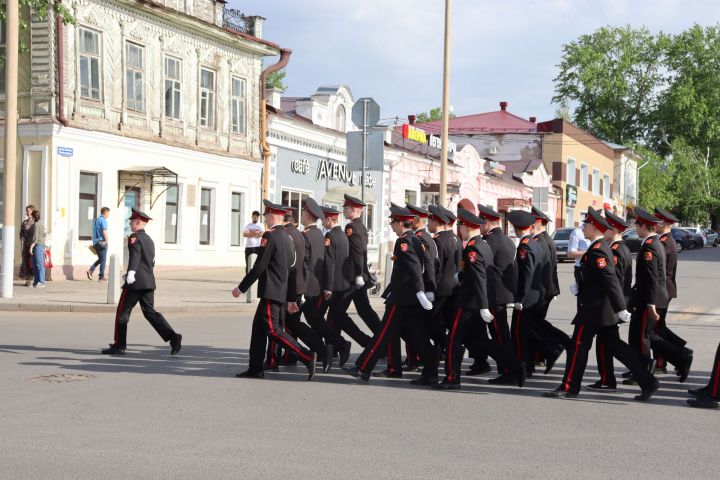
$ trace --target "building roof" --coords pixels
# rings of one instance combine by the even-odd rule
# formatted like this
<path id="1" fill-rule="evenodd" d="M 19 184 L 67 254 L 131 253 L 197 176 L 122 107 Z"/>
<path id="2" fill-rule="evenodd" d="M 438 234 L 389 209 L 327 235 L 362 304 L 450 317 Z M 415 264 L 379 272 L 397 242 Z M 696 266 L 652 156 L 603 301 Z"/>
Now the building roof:
<path id="1" fill-rule="evenodd" d="M 508 102 L 500 102 L 501 109 L 497 111 L 476 114 L 451 118 L 449 120 L 448 128 L 450 134 L 462 134 L 467 135 L 485 133 L 536 133 L 536 124 L 533 117 L 529 120 L 518 116 L 507 111 Z M 441 131 L 442 121 L 433 121 L 431 122 L 418 123 L 415 125 L 428 133 L 439 134 Z"/>

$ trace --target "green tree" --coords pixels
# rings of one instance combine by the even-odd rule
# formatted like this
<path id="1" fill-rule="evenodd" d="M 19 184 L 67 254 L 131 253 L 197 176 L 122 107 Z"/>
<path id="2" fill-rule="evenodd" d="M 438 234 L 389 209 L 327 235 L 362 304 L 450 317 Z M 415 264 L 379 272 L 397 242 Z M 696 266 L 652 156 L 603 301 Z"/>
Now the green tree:
<path id="1" fill-rule="evenodd" d="M 269 73 L 266 78 L 266 88 L 270 89 L 274 88 L 280 90 L 281 92 L 285 92 L 287 88 L 284 83 L 284 81 L 286 74 L 285 70 L 280 70 Z"/>
<path id="2" fill-rule="evenodd" d="M 692 147 L 683 139 L 677 139 L 671 144 L 672 179 L 669 190 L 676 192 L 674 206 L 682 222 L 706 224 L 710 218 L 711 212 L 716 211 L 718 207 L 719 201 L 716 194 L 717 190 L 717 169 L 709 166 L 709 159 L 700 151 Z"/>
<path id="3" fill-rule="evenodd" d="M 19 22 L 20 35 L 19 38 L 19 48 L 20 52 L 27 52 L 29 48 L 26 42 L 25 35 L 22 33 L 30 28 L 27 20 L 30 9 L 41 19 L 47 18 L 54 10 L 54 14 L 60 16 L 64 24 L 75 24 L 76 20 L 66 5 L 56 0 L 19 0 L 20 17 Z M 5 24 L 7 17 L 7 0 L 0 0 L 0 20 Z M 5 55 L 3 51 L 2 57 L 0 57 L 0 63 L 4 64 L 5 60 Z"/>
<path id="4" fill-rule="evenodd" d="M 442 111 L 441 107 L 437 107 L 432 109 L 428 113 L 424 112 L 417 114 L 417 122 L 421 123 L 442 120 Z M 456 114 L 450 113 L 448 118 L 454 118 Z"/>
<path id="5" fill-rule="evenodd" d="M 563 54 L 555 84 L 555 95 L 552 100 L 559 105 L 577 105 L 574 115 L 574 122 L 598 137 L 620 144 L 628 144 L 645 140 L 651 127 L 650 122 L 658 102 L 658 96 L 666 82 L 663 60 L 670 38 L 663 34 L 653 35 L 646 28 L 636 29 L 626 27 L 603 27 L 588 35 L 583 35 L 577 40 L 563 46 Z"/>
<path id="6" fill-rule="evenodd" d="M 638 145 L 632 148 L 637 153 L 643 157 L 646 163 L 638 172 L 638 180 L 639 192 L 638 205 L 651 211 L 656 207 L 667 209 L 671 209 L 675 206 L 676 198 L 672 190 L 674 170 L 674 163 L 656 153 L 649 148 Z"/>

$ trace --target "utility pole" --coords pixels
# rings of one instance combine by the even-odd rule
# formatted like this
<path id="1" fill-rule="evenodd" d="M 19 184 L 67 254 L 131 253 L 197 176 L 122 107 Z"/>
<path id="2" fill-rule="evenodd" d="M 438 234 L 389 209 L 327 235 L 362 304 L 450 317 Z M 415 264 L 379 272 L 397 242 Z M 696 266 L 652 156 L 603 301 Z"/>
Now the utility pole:
<path id="1" fill-rule="evenodd" d="M 4 210 L 2 240 L 2 298 L 13 298 L 14 260 L 14 249 L 16 238 L 15 219 L 16 207 L 15 203 L 16 191 L 16 150 L 17 128 L 17 98 L 19 35 L 19 0 L 7 0 L 6 23 L 6 59 L 5 98 L 4 165 Z"/>
<path id="2" fill-rule="evenodd" d="M 367 164 L 367 145 L 368 141 L 367 137 L 368 133 L 368 104 L 370 100 L 369 98 L 363 98 L 363 117 L 362 136 L 363 140 L 362 147 L 362 158 L 361 181 L 361 198 L 362 202 L 365 202 L 365 180 Z M 362 221 L 364 225 L 367 225 L 367 205 L 363 210 L 362 217 Z"/>
<path id="3" fill-rule="evenodd" d="M 440 181 L 439 188 L 439 204 L 445 206 L 447 201 L 447 172 L 448 150 L 448 133 L 449 111 L 450 52 L 451 6 L 451 0 L 445 0 L 445 17 L 444 40 L 443 84 L 441 147 Z"/>

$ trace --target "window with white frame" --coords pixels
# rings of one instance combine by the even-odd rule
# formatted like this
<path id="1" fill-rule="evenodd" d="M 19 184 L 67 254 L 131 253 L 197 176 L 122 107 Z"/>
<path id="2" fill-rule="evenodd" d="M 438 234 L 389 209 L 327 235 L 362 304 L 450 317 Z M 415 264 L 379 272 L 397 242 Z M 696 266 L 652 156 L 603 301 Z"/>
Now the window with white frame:
<path id="1" fill-rule="evenodd" d="M 98 183 L 99 173 L 80 172 L 79 180 L 78 219 L 78 240 L 92 240 L 92 225 L 97 215 L 98 193 Z"/>
<path id="2" fill-rule="evenodd" d="M 543 212 L 546 212 L 548 209 L 548 203 L 549 187 L 533 187 L 533 205 L 534 205 Z"/>
<path id="3" fill-rule="evenodd" d="M 581 165 L 580 182 L 580 188 L 583 190 L 588 191 L 588 187 L 589 167 L 585 164 Z"/>
<path id="4" fill-rule="evenodd" d="M 215 72 L 205 69 L 201 69 L 200 82 L 200 125 L 204 127 L 208 127 L 212 128 L 214 126 L 215 108 Z"/>
<path id="5" fill-rule="evenodd" d="M 178 234 L 179 212 L 178 208 L 179 204 L 179 186 L 174 186 L 167 189 L 165 193 L 165 206 L 164 239 L 164 244 L 178 244 Z"/>
<path id="6" fill-rule="evenodd" d="M 405 189 L 405 204 L 417 205 L 417 192 L 414 190 Z"/>
<path id="7" fill-rule="evenodd" d="M 565 226 L 568 227 L 575 227 L 575 222 L 574 217 L 575 209 L 573 208 L 568 208 L 570 207 L 566 208 L 566 215 Z"/>
<path id="8" fill-rule="evenodd" d="M 232 132 L 238 134 L 244 134 L 245 132 L 246 113 L 245 104 L 246 106 L 245 80 L 237 77 L 233 77 L 232 80 L 231 105 L 231 124 Z"/>
<path id="9" fill-rule="evenodd" d="M 298 224 L 300 212 L 306 198 L 307 198 L 311 195 L 308 193 L 283 189 L 281 192 L 281 201 L 282 205 L 289 206 L 293 208 L 293 223 Z"/>
<path id="10" fill-rule="evenodd" d="M 101 33 L 81 27 L 79 31 L 80 71 L 80 75 L 81 97 L 98 101 L 101 99 L 101 90 L 102 86 L 101 77 Z"/>
<path id="11" fill-rule="evenodd" d="M 610 177 L 608 174 L 604 174 L 603 177 L 603 194 L 605 199 L 609 199 L 611 198 L 610 185 Z"/>
<path id="12" fill-rule="evenodd" d="M 343 105 L 339 105 L 336 112 L 336 129 L 341 132 L 346 132 L 346 110 Z"/>
<path id="13" fill-rule="evenodd" d="M 366 207 L 367 217 L 367 222 L 366 226 L 368 231 L 368 243 L 372 245 L 376 244 L 375 231 L 375 224 L 374 217 L 375 205 L 368 203 Z"/>
<path id="14" fill-rule="evenodd" d="M 232 192 L 231 199 L 231 246 L 241 246 L 243 235 L 243 217 L 242 213 L 243 209 L 243 194 L 239 192 Z"/>
<path id="15" fill-rule="evenodd" d="M 164 68 L 164 89 L 165 115 L 166 117 L 179 120 L 181 117 L 180 107 L 181 103 L 181 69 L 182 67 L 181 60 L 173 57 L 165 57 Z"/>
<path id="16" fill-rule="evenodd" d="M 199 241 L 200 245 L 210 245 L 211 241 L 212 203 L 213 189 L 209 188 L 201 188 L 200 209 L 200 232 Z"/>
<path id="17" fill-rule="evenodd" d="M 599 170 L 593 168 L 592 173 L 592 193 L 596 195 L 600 195 L 600 174 Z"/>
<path id="18" fill-rule="evenodd" d="M 566 183 L 570 185 L 576 185 L 576 161 L 571 158 L 567 158 L 567 162 Z"/>
<path id="19" fill-rule="evenodd" d="M 126 42 L 126 87 L 127 107 L 128 109 L 140 112 L 144 111 L 144 85 L 143 81 L 144 73 L 144 47 L 130 42 Z"/>

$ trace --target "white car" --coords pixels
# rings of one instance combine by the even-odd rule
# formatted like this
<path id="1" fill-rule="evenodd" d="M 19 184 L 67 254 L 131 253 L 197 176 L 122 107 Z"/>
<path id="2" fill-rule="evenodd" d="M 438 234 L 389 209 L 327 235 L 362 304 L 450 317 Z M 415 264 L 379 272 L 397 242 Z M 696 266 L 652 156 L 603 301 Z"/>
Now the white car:
<path id="1" fill-rule="evenodd" d="M 682 229 L 691 233 L 699 236 L 702 237 L 703 245 L 704 246 L 708 245 L 708 241 L 706 233 L 701 228 L 691 227 L 681 227 Z"/>
<path id="2" fill-rule="evenodd" d="M 711 244 L 713 247 L 717 247 L 720 237 L 717 232 L 713 230 L 710 228 L 703 228 L 704 233 L 705 232 L 707 240 L 707 244 Z"/>

